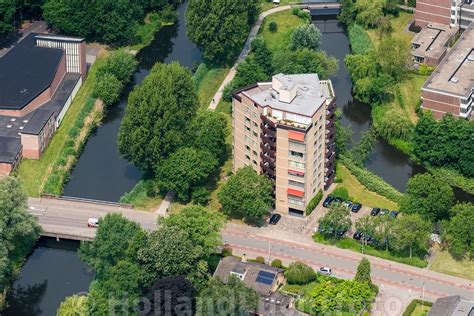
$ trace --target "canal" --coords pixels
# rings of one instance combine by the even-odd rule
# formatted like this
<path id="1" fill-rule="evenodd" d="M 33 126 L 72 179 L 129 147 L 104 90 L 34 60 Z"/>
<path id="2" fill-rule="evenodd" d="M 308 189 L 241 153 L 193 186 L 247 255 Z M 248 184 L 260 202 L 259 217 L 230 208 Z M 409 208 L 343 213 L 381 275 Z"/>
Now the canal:
<path id="1" fill-rule="evenodd" d="M 124 116 L 129 93 L 135 85 L 140 84 L 156 62 L 168 63 L 176 60 L 182 65 L 190 68 L 202 60 L 201 53 L 197 46 L 187 38 L 184 19 L 187 1 L 178 7 L 179 18 L 177 23 L 161 28 L 156 34 L 154 39 L 150 45 L 140 51 L 137 57 L 139 64 L 138 69 L 134 75 L 133 81 L 126 89 L 118 103 L 108 109 L 102 124 L 89 138 L 64 190 L 64 195 L 85 198 L 110 201 L 118 201 L 124 193 L 130 191 L 142 176 L 140 170 L 119 155 L 117 137 L 121 121 Z"/>
<path id="2" fill-rule="evenodd" d="M 58 242 L 54 239 L 46 238 L 41 238 L 31 254 L 22 268 L 18 279 L 13 283 L 12 288 L 7 297 L 8 308 L 0 313 L 3 316 L 22 316 L 55 315 L 60 303 L 68 296 L 75 294 L 87 292 L 94 275 L 93 271 L 87 267 L 87 265 L 79 259 L 77 252 L 79 242 L 66 240 Z"/>

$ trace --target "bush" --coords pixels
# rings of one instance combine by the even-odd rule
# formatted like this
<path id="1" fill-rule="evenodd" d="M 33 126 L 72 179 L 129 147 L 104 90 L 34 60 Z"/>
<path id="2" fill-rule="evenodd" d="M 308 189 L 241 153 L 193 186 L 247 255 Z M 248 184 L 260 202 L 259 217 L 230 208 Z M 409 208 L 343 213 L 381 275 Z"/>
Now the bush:
<path id="1" fill-rule="evenodd" d="M 113 75 L 109 73 L 105 73 L 97 77 L 97 81 L 95 85 L 92 93 L 93 97 L 97 98 L 103 101 L 106 106 L 112 105 L 118 101 L 120 97 L 123 88 L 123 84 Z"/>
<path id="2" fill-rule="evenodd" d="M 311 200 L 307 206 L 305 211 L 306 215 L 310 215 L 312 212 L 317 206 L 321 200 L 323 196 L 323 193 L 321 189 Z"/>
<path id="3" fill-rule="evenodd" d="M 223 257 L 224 257 L 232 256 L 233 251 L 231 247 L 225 247 L 223 248 L 221 253 Z"/>
<path id="4" fill-rule="evenodd" d="M 298 16 L 299 18 L 301 11 L 302 13 L 302 9 L 299 7 L 293 7 L 292 10 L 292 15 Z"/>
<path id="5" fill-rule="evenodd" d="M 373 49 L 373 44 L 364 28 L 356 24 L 354 24 L 349 27 L 349 38 L 352 54 L 366 54 L 369 50 Z"/>
<path id="6" fill-rule="evenodd" d="M 319 29 L 313 24 L 306 24 L 297 27 L 291 35 L 291 49 L 294 50 L 302 49 L 306 48 L 316 50 L 319 46 L 321 39 L 321 33 Z"/>
<path id="7" fill-rule="evenodd" d="M 273 33 L 274 33 L 278 30 L 278 26 L 277 22 L 273 21 L 271 21 L 268 26 L 269 31 Z"/>
<path id="8" fill-rule="evenodd" d="M 261 256 L 259 256 L 255 258 L 255 261 L 256 263 L 265 264 L 265 259 Z"/>
<path id="9" fill-rule="evenodd" d="M 349 196 L 348 189 L 344 187 L 337 187 L 331 194 L 332 196 L 337 197 L 338 197 L 343 200 L 348 200 L 349 198 Z"/>
<path id="10" fill-rule="evenodd" d="M 425 64 L 421 64 L 418 69 L 418 74 L 423 75 L 432 75 L 430 74 L 434 71 L 434 67 L 429 66 Z"/>
<path id="11" fill-rule="evenodd" d="M 205 206 L 207 205 L 210 199 L 210 191 L 204 187 L 199 187 L 194 190 L 192 194 L 192 200 L 194 204 Z"/>
<path id="12" fill-rule="evenodd" d="M 104 62 L 98 65 L 97 72 L 97 78 L 107 73 L 112 75 L 116 77 L 123 85 L 127 84 L 130 80 L 138 64 L 138 63 L 134 56 L 127 52 L 123 50 L 117 50 L 110 53 L 104 60 Z"/>
<path id="13" fill-rule="evenodd" d="M 303 263 L 299 262 L 295 262 L 290 265 L 285 273 L 287 280 L 288 284 L 297 284 L 302 285 L 310 283 L 316 280 L 316 274 L 313 269 L 309 266 Z"/>
<path id="14" fill-rule="evenodd" d="M 271 262 L 271 266 L 274 267 L 278 268 L 282 268 L 282 261 L 279 259 L 275 259 Z"/>

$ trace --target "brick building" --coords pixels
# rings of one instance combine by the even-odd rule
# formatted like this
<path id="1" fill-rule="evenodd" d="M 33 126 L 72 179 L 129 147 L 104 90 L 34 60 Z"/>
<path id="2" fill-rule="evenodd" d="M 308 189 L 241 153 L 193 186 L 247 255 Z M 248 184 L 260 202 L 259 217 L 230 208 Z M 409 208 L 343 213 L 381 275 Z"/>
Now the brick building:
<path id="1" fill-rule="evenodd" d="M 452 27 L 459 27 L 462 29 L 466 29 L 473 20 L 474 22 L 474 5 L 473 0 L 417 0 L 416 7 L 415 17 L 414 17 L 416 25 L 423 27 L 431 23 L 437 23 L 451 26 Z"/>
<path id="2" fill-rule="evenodd" d="M 9 174 L 16 166 L 22 157 L 33 159 L 38 159 L 48 144 L 55 131 L 60 125 L 74 97 L 82 84 L 86 71 L 86 62 L 85 43 L 84 39 L 31 33 L 23 39 L 0 59 L 0 174 Z"/>
<path id="3" fill-rule="evenodd" d="M 307 205 L 318 191 L 329 187 L 335 176 L 335 121 L 336 97 L 330 80 L 319 80 L 318 74 L 285 75 L 280 74 L 273 76 L 272 82 L 259 83 L 235 92 L 233 96 L 233 171 L 245 166 L 252 166 L 254 170 L 265 175 L 275 182 L 275 210 L 281 213 L 302 216 Z"/>
<path id="4" fill-rule="evenodd" d="M 436 67 L 446 55 L 449 44 L 453 41 L 458 28 L 436 23 L 430 23 L 426 26 L 413 38 L 411 43 L 412 47 L 411 53 L 414 65 L 425 64 L 429 66 Z"/>

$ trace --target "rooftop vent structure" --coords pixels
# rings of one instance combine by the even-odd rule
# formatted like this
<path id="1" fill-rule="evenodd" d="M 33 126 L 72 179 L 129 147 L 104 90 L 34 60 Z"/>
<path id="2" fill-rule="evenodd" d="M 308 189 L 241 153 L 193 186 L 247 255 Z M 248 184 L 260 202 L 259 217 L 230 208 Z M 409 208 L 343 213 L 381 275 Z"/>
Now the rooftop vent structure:
<path id="1" fill-rule="evenodd" d="M 455 76 L 454 76 L 449 80 L 453 83 L 458 83 L 459 82 L 459 78 Z"/>

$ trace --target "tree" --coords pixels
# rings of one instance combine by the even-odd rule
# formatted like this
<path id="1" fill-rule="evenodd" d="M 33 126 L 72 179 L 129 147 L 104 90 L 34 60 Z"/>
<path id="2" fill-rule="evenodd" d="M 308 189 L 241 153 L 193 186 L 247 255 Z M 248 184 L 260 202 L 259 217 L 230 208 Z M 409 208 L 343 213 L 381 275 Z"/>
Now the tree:
<path id="1" fill-rule="evenodd" d="M 0 0 L 0 39 L 4 38 L 12 32 L 14 28 L 13 21 L 16 9 L 16 1 L 14 0 Z"/>
<path id="2" fill-rule="evenodd" d="M 159 219 L 159 226 L 176 227 L 187 232 L 190 240 L 195 247 L 200 247 L 205 255 L 208 256 L 215 252 L 216 248 L 222 243 L 222 238 L 220 234 L 220 230 L 224 225 L 224 219 L 221 213 L 212 210 L 201 206 L 189 206 L 169 216 Z"/>
<path id="3" fill-rule="evenodd" d="M 379 216 L 375 218 L 374 223 L 375 227 L 374 228 L 374 236 L 378 242 L 380 246 L 385 245 L 385 249 L 388 250 L 392 241 L 394 237 L 394 232 L 393 225 L 394 227 L 394 222 L 392 218 L 388 216 Z"/>
<path id="4" fill-rule="evenodd" d="M 87 311 L 86 304 L 87 298 L 88 297 L 84 296 L 73 295 L 68 297 L 61 303 L 57 313 L 57 316 L 85 316 L 87 315 Z"/>
<path id="5" fill-rule="evenodd" d="M 474 232 L 471 226 L 474 221 L 474 204 L 470 203 L 456 204 L 450 211 L 452 219 L 444 224 L 443 240 L 447 243 L 449 251 L 455 259 L 463 259 L 467 256 L 474 259 Z"/>
<path id="6" fill-rule="evenodd" d="M 205 111 L 199 111 L 197 115 L 190 124 L 188 128 L 188 132 L 189 146 L 199 150 L 207 151 L 212 154 L 214 158 L 220 161 L 223 161 L 227 148 L 226 142 L 227 130 L 227 125 L 222 113 L 207 110 Z"/>
<path id="7" fill-rule="evenodd" d="M 354 280 L 359 282 L 368 284 L 368 285 L 372 286 L 371 272 L 371 268 L 370 261 L 365 257 L 363 257 L 358 266 L 357 269 L 356 276 L 355 274 Z"/>
<path id="8" fill-rule="evenodd" d="M 118 137 L 118 145 L 120 153 L 127 159 L 143 170 L 152 172 L 172 153 L 185 144 L 186 140 L 186 128 L 189 122 L 195 117 L 199 104 L 194 84 L 189 71 L 174 61 L 170 64 L 156 64 L 141 84 L 130 93 L 125 116 L 121 124 Z"/>
<path id="9" fill-rule="evenodd" d="M 367 237 L 369 236 L 373 236 L 375 231 L 375 224 L 373 218 L 369 215 L 364 215 L 364 216 L 356 220 L 355 225 L 357 231 L 361 233 L 362 233 L 363 237 L 361 240 L 366 246 L 367 244 Z"/>
<path id="10" fill-rule="evenodd" d="M 212 2 L 205 0 L 190 0 L 186 15 L 186 20 L 188 37 L 202 49 L 205 58 L 218 63 L 226 63 L 230 62 L 236 57 L 245 41 L 250 28 L 256 20 L 258 12 L 255 0 L 232 1 L 230 0 L 217 0 Z"/>
<path id="11" fill-rule="evenodd" d="M 99 225 L 95 239 L 91 242 L 82 243 L 79 252 L 81 259 L 92 267 L 96 271 L 98 279 L 104 277 L 108 271 L 120 261 L 125 260 L 133 262 L 137 260 L 137 252 L 143 246 L 146 241 L 146 234 L 138 224 L 125 218 L 121 214 L 113 213 L 109 213 L 99 220 Z"/>
<path id="12" fill-rule="evenodd" d="M 315 50 L 319 47 L 321 39 L 321 33 L 319 29 L 315 25 L 311 23 L 312 24 L 306 24 L 299 26 L 295 29 L 291 35 L 291 49 L 294 50 L 306 48 Z"/>
<path id="13" fill-rule="evenodd" d="M 265 40 L 260 36 L 258 36 L 252 40 L 251 45 L 251 52 L 256 62 L 261 68 L 267 76 L 271 76 L 273 73 L 273 69 L 272 64 L 273 54 L 267 46 Z"/>
<path id="14" fill-rule="evenodd" d="M 7 284 L 14 277 L 15 271 L 31 250 L 39 236 L 41 230 L 35 218 L 27 212 L 27 197 L 18 179 L 11 177 L 5 177 L 0 180 L 0 278 L 0 291 L 4 291 Z"/>
<path id="15" fill-rule="evenodd" d="M 218 164 L 216 159 L 209 152 L 186 147 L 182 147 L 172 154 L 160 165 L 156 167 L 157 184 L 162 192 L 175 191 L 177 198 L 181 201 L 188 201 L 194 189 L 203 186 L 208 178 L 214 173 Z"/>
<path id="16" fill-rule="evenodd" d="M 448 210 L 452 207 L 454 200 L 454 194 L 452 188 L 444 181 L 428 173 L 423 174 L 419 174 L 409 179 L 406 192 L 400 206 L 400 210 L 409 214 L 418 214 L 427 219 L 433 222 L 448 218 Z"/>
<path id="17" fill-rule="evenodd" d="M 97 69 L 97 77 L 107 73 L 112 75 L 118 79 L 123 85 L 127 84 L 130 80 L 137 67 L 138 63 L 134 56 L 128 52 L 122 49 L 121 49 L 110 52 L 102 62 L 98 64 Z"/>
<path id="18" fill-rule="evenodd" d="M 204 289 L 200 294 L 197 300 L 197 308 L 196 315 L 200 316 L 213 315 L 245 315 L 256 311 L 258 303 L 258 294 L 254 290 L 247 287 L 245 285 L 241 280 L 236 277 L 231 276 L 226 285 L 218 278 L 212 278 L 207 288 Z"/>
<path id="19" fill-rule="evenodd" d="M 324 52 L 307 49 L 300 49 L 295 51 L 289 50 L 284 50 L 280 51 L 274 56 L 273 65 L 274 73 L 296 74 L 313 73 L 317 73 L 321 79 L 326 79 L 337 72 L 338 68 L 338 61 L 333 57 L 328 57 Z"/>
<path id="20" fill-rule="evenodd" d="M 272 267 L 281 268 L 282 268 L 283 265 L 281 260 L 279 259 L 274 259 L 273 261 L 272 259 L 271 265 Z"/>
<path id="21" fill-rule="evenodd" d="M 357 0 L 355 3 L 355 9 L 357 13 L 355 18 L 358 24 L 362 25 L 365 27 L 375 27 L 379 18 L 379 17 L 383 16 L 383 9 L 385 5 L 385 0 Z"/>
<path id="22" fill-rule="evenodd" d="M 332 204 L 324 216 L 321 217 L 318 221 L 319 226 L 321 230 L 324 235 L 328 236 L 332 235 L 332 237 L 337 238 L 337 233 L 342 231 L 346 231 L 350 228 L 352 223 L 350 217 L 350 212 L 348 208 L 339 204 Z"/>
<path id="23" fill-rule="evenodd" d="M 376 60 L 381 69 L 381 72 L 388 75 L 397 81 L 401 81 L 405 76 L 408 70 L 408 66 L 411 64 L 410 47 L 410 43 L 403 39 L 396 37 L 384 36 L 380 42 L 376 51 Z"/>
<path id="24" fill-rule="evenodd" d="M 273 33 L 277 32 L 278 28 L 278 25 L 276 21 L 270 21 L 269 25 L 268 26 L 268 30 Z"/>
<path id="25" fill-rule="evenodd" d="M 413 133 L 414 127 L 410 119 L 399 110 L 394 108 L 384 112 L 384 114 L 380 122 L 374 123 L 374 127 L 379 135 L 383 136 L 387 140 L 399 139 L 404 140 L 409 140 Z"/>
<path id="26" fill-rule="evenodd" d="M 224 213 L 235 218 L 240 218 L 249 223 L 255 224 L 260 223 L 265 216 L 268 215 L 273 201 L 272 195 L 273 191 L 273 186 L 271 181 L 264 176 L 256 173 L 251 167 L 247 166 L 237 171 L 235 175 L 231 176 L 218 192 L 218 198 L 222 206 Z"/>
<path id="27" fill-rule="evenodd" d="M 354 55 L 346 55 L 344 61 L 349 73 L 350 73 L 353 82 L 356 82 L 361 79 L 368 77 L 373 77 L 377 75 L 376 63 L 374 59 L 373 54 L 358 54 Z"/>
<path id="28" fill-rule="evenodd" d="M 432 228 L 432 224 L 426 221 L 418 214 L 405 214 L 398 219 L 398 220 L 394 222 L 393 228 L 394 240 L 393 247 L 400 251 L 409 251 L 409 257 L 411 258 L 413 254 L 413 250 L 417 249 L 421 251 L 426 251 L 426 247 L 429 241 L 430 235 Z"/>
<path id="29" fill-rule="evenodd" d="M 110 106 L 117 102 L 120 97 L 123 85 L 113 74 L 106 73 L 99 76 L 97 81 L 93 89 L 93 97 L 98 98 L 103 101 L 106 106 Z"/>
<path id="30" fill-rule="evenodd" d="M 51 27 L 66 35 L 70 35 L 84 37 L 89 40 L 96 40 L 107 44 L 122 45 L 132 43 L 136 40 L 138 24 L 143 22 L 144 10 L 143 4 L 139 1 L 120 0 L 112 1 L 97 1 L 92 3 L 84 0 L 73 1 L 57 0 L 47 0 L 43 7 L 43 17 Z"/>
<path id="31" fill-rule="evenodd" d="M 387 16 L 383 16 L 382 18 L 381 16 L 377 22 L 379 33 L 379 39 L 381 39 L 385 36 L 386 36 L 390 35 L 393 31 L 393 27 L 392 27 L 390 18 Z"/>
<path id="32" fill-rule="evenodd" d="M 316 280 L 316 274 L 313 269 L 309 266 L 303 263 L 299 262 L 291 263 L 285 273 L 285 276 L 289 284 L 294 284 L 303 285 L 308 284 Z"/>
<path id="33" fill-rule="evenodd" d="M 262 67 L 257 61 L 254 55 L 249 55 L 243 62 L 239 63 L 236 69 L 236 75 L 232 82 L 232 88 L 230 92 L 236 89 L 240 88 L 263 81 L 267 81 L 270 77 L 265 71 Z"/>
<path id="34" fill-rule="evenodd" d="M 390 100 L 392 96 L 392 94 L 390 90 L 393 84 L 393 78 L 386 74 L 382 74 L 375 77 L 367 77 L 360 79 L 355 82 L 354 89 L 354 94 L 355 98 L 361 101 L 370 105 L 376 105 L 381 104 Z"/>

